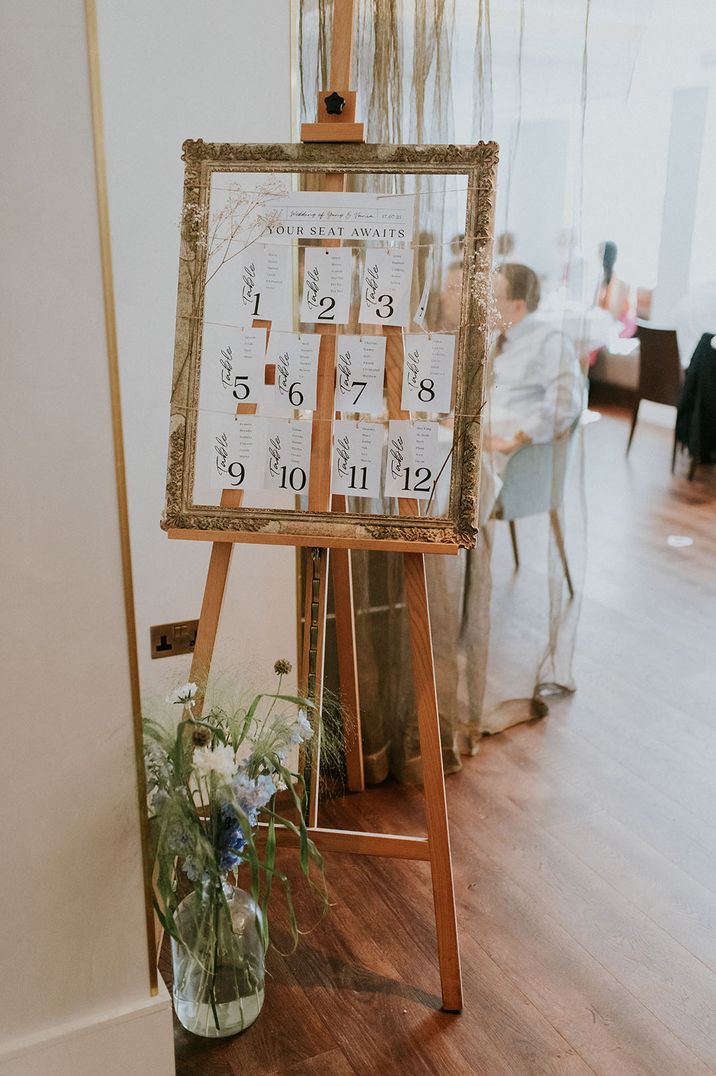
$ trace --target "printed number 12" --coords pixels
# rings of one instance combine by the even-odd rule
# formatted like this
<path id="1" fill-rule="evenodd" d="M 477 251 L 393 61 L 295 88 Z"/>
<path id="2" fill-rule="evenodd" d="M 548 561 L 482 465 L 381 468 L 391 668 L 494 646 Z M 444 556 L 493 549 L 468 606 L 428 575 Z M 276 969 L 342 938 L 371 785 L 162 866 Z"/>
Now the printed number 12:
<path id="1" fill-rule="evenodd" d="M 405 477 L 403 489 L 408 490 L 412 489 L 415 492 L 429 492 L 430 488 L 429 483 L 432 477 L 431 470 L 426 467 L 420 467 L 416 468 L 416 483 L 411 487 L 410 482 L 411 468 L 405 467 Z"/>

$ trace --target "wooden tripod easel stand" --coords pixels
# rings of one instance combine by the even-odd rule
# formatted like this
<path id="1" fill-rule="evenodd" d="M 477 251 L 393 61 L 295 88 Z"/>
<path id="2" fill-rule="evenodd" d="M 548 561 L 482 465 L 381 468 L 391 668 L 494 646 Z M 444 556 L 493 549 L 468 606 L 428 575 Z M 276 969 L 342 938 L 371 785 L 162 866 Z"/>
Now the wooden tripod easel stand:
<path id="1" fill-rule="evenodd" d="M 424 554 L 411 552 L 408 541 L 402 553 L 425 795 L 427 836 L 412 836 L 328 829 L 318 826 L 320 751 L 320 734 L 314 746 L 308 812 L 309 834 L 322 852 L 340 852 L 426 861 L 431 867 L 443 1007 L 446 1011 L 462 1010 L 462 989 L 452 869 L 426 581 Z M 347 749 L 348 786 L 353 792 L 364 788 L 359 721 L 359 704 L 350 552 L 347 548 L 314 548 L 306 583 L 300 688 L 321 713 L 326 619 L 327 574 L 330 560 L 334 588 L 339 670 L 342 701 L 353 730 Z M 363 125 L 355 122 L 355 93 L 343 88 L 349 86 L 352 50 L 353 0 L 334 0 L 331 88 L 319 95 L 318 123 L 302 125 L 302 141 L 363 142 Z M 312 432 L 309 511 L 345 511 L 345 498 L 331 495 L 331 427 L 334 414 L 334 396 L 336 327 L 323 326 L 319 355 L 317 401 Z M 191 670 L 191 679 L 204 684 L 208 676 L 233 547 L 231 539 L 213 543 Z M 400 408 L 403 363 L 401 329 L 386 327 L 386 380 L 389 418 L 409 418 Z M 344 191 L 346 176 L 336 173 L 323 176 L 323 190 Z M 346 101 L 341 115 L 328 115 L 325 98 L 333 91 Z M 222 505 L 240 507 L 242 493 L 227 491 L 222 495 Z M 417 501 L 400 500 L 401 515 L 418 515 Z M 239 404 L 238 413 L 254 412 L 255 407 Z M 257 321 L 253 324 L 270 329 L 270 323 Z M 338 239 L 324 245 L 340 245 Z"/>

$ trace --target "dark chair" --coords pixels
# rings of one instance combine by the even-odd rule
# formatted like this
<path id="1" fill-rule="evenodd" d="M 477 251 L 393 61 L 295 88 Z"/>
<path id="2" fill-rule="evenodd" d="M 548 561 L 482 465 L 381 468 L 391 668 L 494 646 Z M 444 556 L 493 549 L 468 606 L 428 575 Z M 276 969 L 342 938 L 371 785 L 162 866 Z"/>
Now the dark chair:
<path id="1" fill-rule="evenodd" d="M 698 463 L 716 464 L 716 350 L 713 346 L 716 334 L 704 332 L 695 350 L 686 373 L 677 411 L 676 430 L 676 441 L 689 451 L 691 459 L 688 477 L 692 481 Z"/>
<path id="2" fill-rule="evenodd" d="M 643 399 L 676 407 L 678 403 L 683 377 L 675 330 L 655 327 L 638 320 L 636 333 L 640 344 L 640 364 L 639 379 L 631 427 L 626 450 L 628 454 L 635 431 L 640 404 Z M 673 445 L 671 469 L 674 473 L 677 443 L 675 435 Z"/>

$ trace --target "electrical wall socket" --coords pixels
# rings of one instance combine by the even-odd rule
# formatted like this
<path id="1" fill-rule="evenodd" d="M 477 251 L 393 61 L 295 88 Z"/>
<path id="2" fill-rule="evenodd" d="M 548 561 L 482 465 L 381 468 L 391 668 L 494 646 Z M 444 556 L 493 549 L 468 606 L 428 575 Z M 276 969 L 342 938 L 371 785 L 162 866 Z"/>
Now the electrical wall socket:
<path id="1" fill-rule="evenodd" d="M 187 654 L 193 652 L 198 628 L 198 620 L 190 620 L 150 627 L 151 658 L 157 658 Z"/>

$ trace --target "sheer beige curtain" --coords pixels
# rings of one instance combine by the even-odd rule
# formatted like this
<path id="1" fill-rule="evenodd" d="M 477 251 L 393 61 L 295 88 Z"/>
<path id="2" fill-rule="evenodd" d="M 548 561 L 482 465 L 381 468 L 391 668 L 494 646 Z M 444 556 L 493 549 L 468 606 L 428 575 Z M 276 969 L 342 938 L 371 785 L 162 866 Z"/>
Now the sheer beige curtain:
<path id="1" fill-rule="evenodd" d="M 586 519 L 581 421 L 584 403 L 582 374 L 589 351 L 600 344 L 603 328 L 589 310 L 595 282 L 581 249 L 582 147 L 593 83 L 602 94 L 604 62 L 611 59 L 609 89 L 618 110 L 650 5 L 642 3 L 626 43 L 610 47 L 610 12 L 619 26 L 617 7 L 607 3 L 595 36 L 590 0 L 559 6 L 540 0 L 476 0 L 359 0 L 354 66 L 359 118 L 366 123 L 368 142 L 465 142 L 491 138 L 501 145 L 496 222 L 495 265 L 527 266 L 537 283 L 527 304 L 510 282 L 521 276 L 506 268 L 490 306 L 494 337 L 485 423 L 479 538 L 476 548 L 457 557 L 426 557 L 445 770 L 459 770 L 462 756 L 477 752 L 481 736 L 546 713 L 551 696 L 576 689 L 572 668 L 586 553 Z M 366 779 L 377 783 L 391 773 L 404 781 L 419 782 L 421 770 L 403 600 L 401 558 L 391 554 L 353 553 Z M 305 120 L 313 118 L 316 91 L 326 85 L 331 6 L 328 0 L 302 0 L 300 20 L 302 100 Z M 435 250 L 434 293 L 425 328 L 452 329 L 461 283 L 462 237 Z M 424 200 L 434 218 L 427 223 L 428 237 L 444 233 L 447 219 Z"/>

